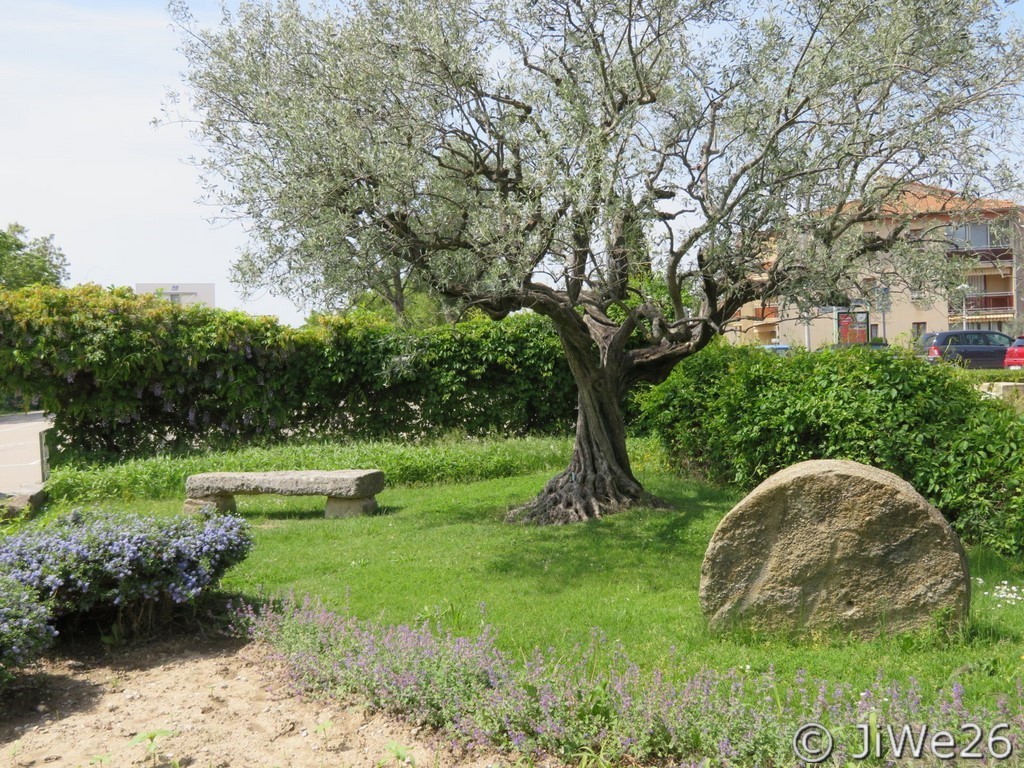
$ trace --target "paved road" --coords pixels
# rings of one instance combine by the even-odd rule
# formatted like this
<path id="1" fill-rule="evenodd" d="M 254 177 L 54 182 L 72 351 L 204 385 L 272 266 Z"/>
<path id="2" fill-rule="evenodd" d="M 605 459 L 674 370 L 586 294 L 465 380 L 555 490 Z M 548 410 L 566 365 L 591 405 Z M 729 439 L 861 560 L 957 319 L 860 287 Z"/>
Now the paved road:
<path id="1" fill-rule="evenodd" d="M 29 488 L 38 488 L 42 481 L 39 442 L 39 433 L 48 427 L 48 423 L 40 411 L 26 414 L 13 414 L 0 416 L 0 492 L 12 495 Z"/>

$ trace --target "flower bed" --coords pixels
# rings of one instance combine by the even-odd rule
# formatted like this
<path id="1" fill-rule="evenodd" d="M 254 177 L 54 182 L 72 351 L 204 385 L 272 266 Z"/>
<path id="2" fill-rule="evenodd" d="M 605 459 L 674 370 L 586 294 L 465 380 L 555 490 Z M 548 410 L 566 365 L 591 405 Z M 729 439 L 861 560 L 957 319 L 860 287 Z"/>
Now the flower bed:
<path id="1" fill-rule="evenodd" d="M 962 684 L 954 681 L 926 700 L 917 682 L 898 683 L 881 673 L 867 690 L 798 673 L 786 680 L 773 669 L 687 670 L 683 658 L 673 668 L 645 673 L 599 633 L 568 656 L 536 651 L 521 666 L 496 646 L 494 632 L 486 626 L 475 639 L 438 633 L 427 625 L 394 627 L 325 611 L 315 600 L 290 600 L 240 614 L 250 637 L 269 644 L 287 667 L 296 693 L 363 700 L 369 707 L 442 730 L 467 750 L 477 746 L 515 749 L 533 756 L 548 754 L 583 765 L 664 764 L 734 767 L 800 765 L 794 753 L 794 738 L 812 726 L 835 735 L 831 765 L 846 765 L 862 751 L 864 729 L 899 736 L 902 727 L 941 729 L 963 738 L 963 723 L 985 723 L 1000 753 L 1019 752 L 1024 734 L 1024 685 L 1019 679 L 1008 684 L 1006 694 L 987 704 L 967 705 Z"/>

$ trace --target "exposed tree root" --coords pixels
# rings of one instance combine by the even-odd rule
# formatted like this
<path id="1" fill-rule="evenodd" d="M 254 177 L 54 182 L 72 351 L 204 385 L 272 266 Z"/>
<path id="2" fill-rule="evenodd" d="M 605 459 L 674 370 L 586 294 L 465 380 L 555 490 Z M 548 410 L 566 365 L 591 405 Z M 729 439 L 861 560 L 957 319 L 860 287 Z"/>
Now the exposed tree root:
<path id="1" fill-rule="evenodd" d="M 520 522 L 544 525 L 553 524 L 557 525 L 598 519 L 634 506 L 666 506 L 662 502 L 644 491 L 642 487 L 635 479 L 621 475 L 614 480 L 607 475 L 582 475 L 571 468 L 552 479 L 538 496 L 529 502 L 511 510 L 507 517 L 507 522 Z"/>

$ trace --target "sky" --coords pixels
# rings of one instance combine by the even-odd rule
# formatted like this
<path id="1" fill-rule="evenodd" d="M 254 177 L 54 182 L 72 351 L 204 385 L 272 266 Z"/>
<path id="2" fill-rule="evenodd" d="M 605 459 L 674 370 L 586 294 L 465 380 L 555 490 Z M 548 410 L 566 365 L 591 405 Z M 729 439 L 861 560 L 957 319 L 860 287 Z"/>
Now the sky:
<path id="1" fill-rule="evenodd" d="M 245 301 L 229 279 L 230 266 L 248 239 L 238 221 L 210 222 L 221 214 L 218 208 L 198 202 L 203 192 L 197 170 L 186 161 L 199 150 L 187 127 L 176 123 L 154 127 L 169 89 L 181 89 L 185 63 L 164 0 L 0 0 L 0 229 L 15 221 L 28 228 L 29 237 L 52 235 L 69 260 L 70 285 L 92 282 L 105 286 L 144 283 L 215 283 L 216 306 L 278 316 L 285 324 L 300 325 L 307 313 L 287 300 L 262 292 Z M 220 17 L 217 0 L 190 0 L 189 5 L 202 24 L 213 27 Z"/>
<path id="2" fill-rule="evenodd" d="M 52 234 L 70 262 L 70 285 L 92 282 L 105 286 L 144 283 L 215 283 L 217 306 L 277 316 L 287 324 L 300 325 L 309 311 L 263 291 L 246 300 L 229 280 L 230 266 L 248 240 L 240 222 L 222 219 L 218 208 L 198 202 L 203 192 L 197 170 L 186 159 L 200 150 L 186 126 L 174 123 L 153 127 L 170 90 L 181 90 L 185 59 L 177 50 L 180 36 L 172 27 L 165 0 L 0 0 L 0 229 L 15 221 L 28 228 L 30 238 Z M 187 0 L 202 26 L 216 26 L 220 17 L 219 0 Z"/>

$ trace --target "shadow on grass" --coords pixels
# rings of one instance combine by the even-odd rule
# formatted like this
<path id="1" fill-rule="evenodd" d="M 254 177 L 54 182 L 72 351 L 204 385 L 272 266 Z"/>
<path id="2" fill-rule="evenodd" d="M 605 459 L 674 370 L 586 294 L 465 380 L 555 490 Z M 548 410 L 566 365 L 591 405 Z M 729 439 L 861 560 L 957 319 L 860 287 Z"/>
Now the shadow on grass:
<path id="1" fill-rule="evenodd" d="M 1024 638 L 1021 633 L 994 622 L 989 618 L 973 614 L 969 620 L 966 627 L 963 631 L 964 641 L 970 644 L 986 644 L 1003 642 L 1007 643 L 1020 644 Z"/>
<path id="2" fill-rule="evenodd" d="M 540 492 L 555 473 L 542 472 L 533 475 L 480 481 L 451 487 L 455 494 L 446 498 L 440 490 L 443 486 L 435 486 L 419 490 L 408 488 L 392 490 L 390 494 L 397 496 L 399 509 L 407 505 L 405 501 L 408 494 L 412 506 L 421 512 L 415 524 L 425 529 L 463 524 L 504 524 L 510 510 L 527 502 Z M 675 524 L 685 526 L 694 521 L 690 514 L 696 512 L 700 518 L 708 508 L 720 516 L 729 510 L 741 496 L 737 492 L 685 480 L 669 475 L 654 475 L 644 487 L 655 496 L 669 505 L 670 509 L 658 512 L 680 512 L 686 514 Z M 616 515 L 605 519 L 614 520 Z"/>
<path id="3" fill-rule="evenodd" d="M 238 515 L 252 522 L 261 520 L 276 521 L 323 519 L 324 513 L 323 509 L 318 510 L 291 508 L 279 508 L 275 509 L 238 509 Z"/>
<path id="4" fill-rule="evenodd" d="M 240 509 L 237 514 L 250 521 L 281 521 L 327 519 L 322 508 L 314 509 L 303 507 L 281 507 L 279 508 Z M 355 515 L 350 517 L 330 518 L 340 522 L 351 519 L 384 517 L 397 514 L 405 507 L 397 505 L 383 505 L 375 513 L 363 516 Z"/>
<path id="5" fill-rule="evenodd" d="M 992 551 L 978 547 L 973 547 L 968 550 L 969 567 L 972 578 L 982 578 L 982 584 L 974 583 L 971 589 L 988 589 L 987 585 L 997 584 L 1003 580 L 1018 581 L 1024 574 L 1024 562 L 1016 561 Z"/>
<path id="6" fill-rule="evenodd" d="M 387 507 L 400 511 L 408 507 L 416 509 L 416 517 L 408 523 L 422 530 L 470 524 L 502 525 L 510 508 L 526 501 L 540 491 L 552 474 L 544 472 L 526 476 L 492 479 L 463 484 L 397 488 L 388 490 L 382 503 Z"/>
<path id="7" fill-rule="evenodd" d="M 735 502 L 736 493 L 698 484 L 682 483 L 671 478 L 656 478 L 646 487 L 654 494 L 671 505 L 670 509 L 638 508 L 595 521 L 556 527 L 518 527 L 509 536 L 516 540 L 507 552 L 489 564 L 488 569 L 500 575 L 539 580 L 546 591 L 557 592 L 575 588 L 579 581 L 591 578 L 607 579 L 618 571 L 635 572 L 638 565 L 649 564 L 650 577 L 689 580 L 697 578 L 707 545 L 714 528 Z"/>

